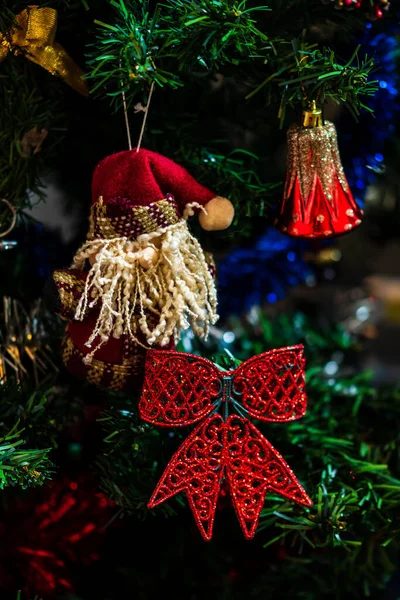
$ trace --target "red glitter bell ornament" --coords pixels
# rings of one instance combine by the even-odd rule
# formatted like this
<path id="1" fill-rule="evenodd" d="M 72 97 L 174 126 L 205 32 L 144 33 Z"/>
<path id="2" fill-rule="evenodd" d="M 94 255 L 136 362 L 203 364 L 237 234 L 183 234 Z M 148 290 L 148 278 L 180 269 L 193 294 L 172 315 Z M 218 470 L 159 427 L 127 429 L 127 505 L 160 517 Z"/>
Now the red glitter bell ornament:
<path id="1" fill-rule="evenodd" d="M 321 111 L 313 102 L 309 110 L 304 112 L 302 125 L 293 124 L 288 131 L 288 165 L 283 202 L 280 213 L 275 222 L 277 229 L 290 235 L 305 238 L 328 238 L 347 233 L 362 222 L 363 211 L 357 206 L 350 189 L 341 163 L 337 141 L 336 129 L 333 123 L 327 122 L 323 125 Z"/>
<path id="2" fill-rule="evenodd" d="M 198 182 L 183 168 L 164 156 L 144 149 L 135 149 L 107 156 L 95 169 L 92 185 L 92 201 L 89 230 L 85 244 L 79 249 L 70 268 L 56 271 L 53 277 L 59 293 L 59 313 L 68 323 L 63 345 L 63 362 L 73 374 L 101 387 L 128 392 L 141 387 L 146 351 L 150 346 L 173 348 L 181 330 L 191 326 L 196 335 L 206 338 L 210 324 L 216 323 L 216 291 L 214 282 L 212 257 L 205 255 L 199 243 L 190 232 L 187 223 L 188 217 L 198 212 L 201 226 L 206 230 L 222 230 L 229 226 L 234 216 L 233 206 L 228 199 L 219 197 Z"/>

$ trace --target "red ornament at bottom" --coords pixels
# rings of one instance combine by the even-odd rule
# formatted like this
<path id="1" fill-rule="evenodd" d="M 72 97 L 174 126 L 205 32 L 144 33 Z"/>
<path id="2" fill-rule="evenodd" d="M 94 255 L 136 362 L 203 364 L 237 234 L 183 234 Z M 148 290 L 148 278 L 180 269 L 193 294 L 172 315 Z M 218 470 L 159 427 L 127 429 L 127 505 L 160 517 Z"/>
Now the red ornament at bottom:
<path id="1" fill-rule="evenodd" d="M 161 426 L 184 426 L 202 421 L 181 445 L 167 466 L 148 504 L 149 508 L 153 508 L 180 492 L 186 493 L 197 524 L 204 539 L 211 540 L 218 498 L 223 484 L 227 483 L 238 519 L 246 539 L 251 539 L 255 534 L 266 493 L 271 492 L 308 507 L 313 503 L 284 459 L 250 421 L 246 415 L 265 421 L 287 422 L 303 416 L 306 409 L 306 398 L 304 390 L 304 362 L 301 345 L 270 351 L 247 360 L 233 371 L 224 372 L 211 362 L 201 357 L 172 351 L 148 351 L 145 380 L 139 407 L 142 419 Z"/>

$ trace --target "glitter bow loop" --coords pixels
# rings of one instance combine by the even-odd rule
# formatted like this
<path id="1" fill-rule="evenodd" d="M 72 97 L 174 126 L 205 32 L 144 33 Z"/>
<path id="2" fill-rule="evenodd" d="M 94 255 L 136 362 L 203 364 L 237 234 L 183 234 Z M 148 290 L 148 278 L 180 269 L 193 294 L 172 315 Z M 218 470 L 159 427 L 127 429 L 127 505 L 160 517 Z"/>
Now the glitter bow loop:
<path id="1" fill-rule="evenodd" d="M 54 41 L 57 27 L 57 11 L 50 8 L 41 8 L 37 6 L 29 6 L 16 16 L 14 26 L 4 34 L 0 33 L 0 63 L 4 60 L 10 51 L 16 55 L 23 54 L 30 60 L 44 68 L 53 75 L 57 75 L 63 78 L 65 82 L 82 95 L 88 95 L 89 91 L 86 82 L 81 78 L 84 74 L 70 57 L 62 46 Z"/>
<path id="2" fill-rule="evenodd" d="M 170 351 L 150 350 L 147 355 L 145 380 L 139 406 L 140 414 L 145 421 L 164 427 L 185 426 L 202 421 L 181 445 L 167 466 L 148 504 L 151 509 L 182 491 L 186 493 L 197 524 L 204 539 L 211 540 L 218 497 L 224 481 L 228 486 L 239 522 L 246 538 L 250 539 L 254 536 L 267 491 L 309 507 L 312 502 L 283 458 L 249 420 L 248 415 L 264 421 L 287 422 L 304 416 L 306 408 L 306 397 L 304 389 L 304 362 L 302 345 L 265 352 L 244 362 L 234 371 L 223 372 L 207 359 L 189 354 Z"/>

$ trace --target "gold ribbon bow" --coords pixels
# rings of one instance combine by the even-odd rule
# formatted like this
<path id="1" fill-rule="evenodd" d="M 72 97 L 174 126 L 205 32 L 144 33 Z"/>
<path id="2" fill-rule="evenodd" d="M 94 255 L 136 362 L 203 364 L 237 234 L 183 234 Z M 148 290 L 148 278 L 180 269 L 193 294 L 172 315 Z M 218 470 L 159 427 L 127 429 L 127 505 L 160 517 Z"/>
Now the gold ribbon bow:
<path id="1" fill-rule="evenodd" d="M 61 45 L 54 41 L 57 27 L 57 11 L 50 8 L 41 8 L 37 6 L 29 6 L 16 16 L 16 25 L 5 34 L 0 33 L 0 62 L 2 62 L 10 51 L 16 55 L 23 54 L 30 60 L 44 68 L 53 75 L 57 75 L 63 78 L 65 82 L 81 94 L 87 96 L 89 92 L 87 84 L 82 78 L 83 72 L 70 57 Z"/>

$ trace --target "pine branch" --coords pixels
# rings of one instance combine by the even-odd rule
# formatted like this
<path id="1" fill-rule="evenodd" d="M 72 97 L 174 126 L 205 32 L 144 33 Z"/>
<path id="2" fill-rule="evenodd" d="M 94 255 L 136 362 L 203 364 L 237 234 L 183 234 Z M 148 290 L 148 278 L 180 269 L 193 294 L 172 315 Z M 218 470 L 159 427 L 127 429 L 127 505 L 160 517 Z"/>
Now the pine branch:
<path id="1" fill-rule="evenodd" d="M 297 105 L 304 107 L 315 98 L 322 106 L 328 99 L 345 104 L 356 118 L 361 109 L 369 110 L 361 99 L 376 92 L 378 82 L 368 80 L 374 65 L 371 58 L 358 59 L 358 48 L 345 64 L 330 49 L 308 41 L 307 30 L 290 42 L 282 38 L 271 37 L 270 30 L 274 25 L 262 18 L 268 7 L 263 5 L 248 8 L 244 0 L 240 2 L 202 0 L 197 3 L 186 0 L 170 0 L 158 6 L 151 17 L 147 9 L 147 2 L 134 3 L 114 0 L 110 3 L 116 8 L 115 24 L 97 22 L 100 27 L 97 42 L 91 46 L 89 61 L 92 70 L 89 76 L 95 83 L 92 92 L 111 97 L 117 109 L 121 107 L 121 95 L 125 92 L 129 106 L 138 92 L 142 93 L 152 84 L 176 88 L 185 84 L 196 69 L 208 72 L 223 69 L 226 64 L 236 67 L 238 76 L 248 79 L 256 69 L 270 74 L 247 95 L 248 100 L 264 88 L 266 105 L 277 104 L 280 108 L 281 125 L 284 120 L 287 107 Z"/>
<path id="2" fill-rule="evenodd" d="M 10 383 L 0 387 L 0 489 L 10 486 L 17 486 L 23 489 L 30 487 L 41 485 L 53 475 L 54 466 L 49 457 L 51 450 L 56 446 L 55 435 L 55 424 L 49 416 L 47 395 L 51 392 L 44 393 L 34 392 L 28 397 L 22 389 L 15 384 Z"/>
<path id="3" fill-rule="evenodd" d="M 157 29 L 159 13 L 157 9 L 152 19 L 147 10 L 147 2 L 140 2 L 133 5 L 132 10 L 128 10 L 123 0 L 116 1 L 112 0 L 111 5 L 116 7 L 118 16 L 115 25 L 107 24 L 100 21 L 94 21 L 99 28 L 97 43 L 90 48 L 97 48 L 97 53 L 93 49 L 87 64 L 93 68 L 87 78 L 95 81 L 91 91 L 95 94 L 101 87 L 106 95 L 114 99 L 120 97 L 122 93 L 127 93 L 128 104 L 133 100 L 135 89 L 146 84 L 147 86 L 153 82 L 160 86 L 167 84 L 174 88 L 181 84 L 173 74 L 156 67 L 154 52 L 157 43 L 158 33 Z"/>
<path id="4" fill-rule="evenodd" d="M 221 68 L 226 63 L 237 65 L 249 59 L 264 58 L 267 50 L 271 51 L 272 47 L 268 37 L 257 28 L 257 23 L 254 17 L 257 12 L 270 10 L 267 5 L 247 7 L 246 0 L 239 1 L 223 0 L 204 0 L 194 3 L 190 0 L 171 0 L 161 6 L 165 9 L 160 34 L 165 40 L 160 52 L 163 57 L 173 57 L 179 61 L 179 70 L 189 69 L 200 67 L 208 70 Z"/>
<path id="5" fill-rule="evenodd" d="M 142 92 L 153 82 L 159 87 L 168 86 L 174 89 L 183 85 L 185 76 L 195 69 L 216 69 L 227 63 L 238 64 L 257 57 L 263 58 L 272 51 L 272 44 L 266 35 L 257 29 L 253 13 L 266 10 L 266 6 L 247 8 L 245 0 L 233 3 L 229 0 L 202 0 L 196 4 L 188 0 L 171 0 L 167 3 L 159 5 L 150 18 L 145 0 L 138 2 L 119 0 L 112 0 L 111 4 L 116 10 L 115 22 L 111 24 L 97 21 L 99 28 L 96 44 L 91 44 L 88 63 L 92 68 L 88 78 L 95 81 L 92 92 L 111 97 L 117 108 L 122 107 L 121 96 L 124 92 L 129 106 L 138 92 Z"/>
<path id="6" fill-rule="evenodd" d="M 4 197 L 15 207 L 20 210 L 31 205 L 32 199 L 32 194 L 37 194 L 42 199 L 44 194 L 41 180 L 46 168 L 54 157 L 57 148 L 62 139 L 62 130 L 60 126 L 63 117 L 59 105 L 51 91 L 52 87 L 50 83 L 49 93 L 45 98 L 40 91 L 40 87 L 32 73 L 32 67 L 24 57 L 11 57 L 6 58 L 2 65 L 2 73 L 0 89 L 0 100 L 2 109 L 0 113 L 0 197 Z M 34 128 L 38 130 L 46 129 L 49 133 L 39 152 L 26 154 L 22 142 L 24 135 Z M 2 205 L 0 209 L 0 222 L 7 223 L 10 217 L 8 210 Z"/>
<path id="7" fill-rule="evenodd" d="M 147 503 L 152 491 L 151 485 L 154 480 L 160 453 L 159 432 L 140 420 L 137 410 L 137 401 L 121 397 L 115 397 L 110 407 L 102 415 L 99 421 L 106 435 L 103 442 L 106 444 L 104 452 L 96 462 L 100 473 L 102 488 L 109 497 L 122 507 L 128 513 L 134 512 L 143 518 L 147 513 Z M 163 511 L 167 516 L 175 513 L 173 506 L 163 506 Z"/>
<path id="8" fill-rule="evenodd" d="M 200 181 L 204 181 L 221 196 L 229 197 L 236 209 L 234 226 L 242 223 L 244 217 L 267 217 L 269 209 L 273 203 L 272 198 L 277 188 L 281 184 L 273 183 L 268 184 L 261 180 L 259 175 L 258 156 L 245 150 L 238 149 L 226 155 L 220 152 L 203 147 L 199 147 L 192 142 L 191 146 L 182 144 L 177 154 L 178 160 L 188 168 L 196 177 Z"/>
<path id="9" fill-rule="evenodd" d="M 329 98 L 338 104 L 343 103 L 356 119 L 361 109 L 372 112 L 364 103 L 361 97 L 373 95 L 378 88 L 378 81 L 369 79 L 374 67 L 374 59 L 366 57 L 361 60 L 358 55 L 360 49 L 357 47 L 352 57 L 343 65 L 329 48 L 315 48 L 316 44 L 310 46 L 303 37 L 292 41 L 292 49 L 277 59 L 271 61 L 270 66 L 274 67 L 270 75 L 251 92 L 247 96 L 248 100 L 263 89 L 265 94 L 270 102 L 273 98 L 280 107 L 279 113 L 281 126 L 285 120 L 287 108 L 299 105 L 303 108 L 307 107 L 313 99 L 323 106 Z"/>

